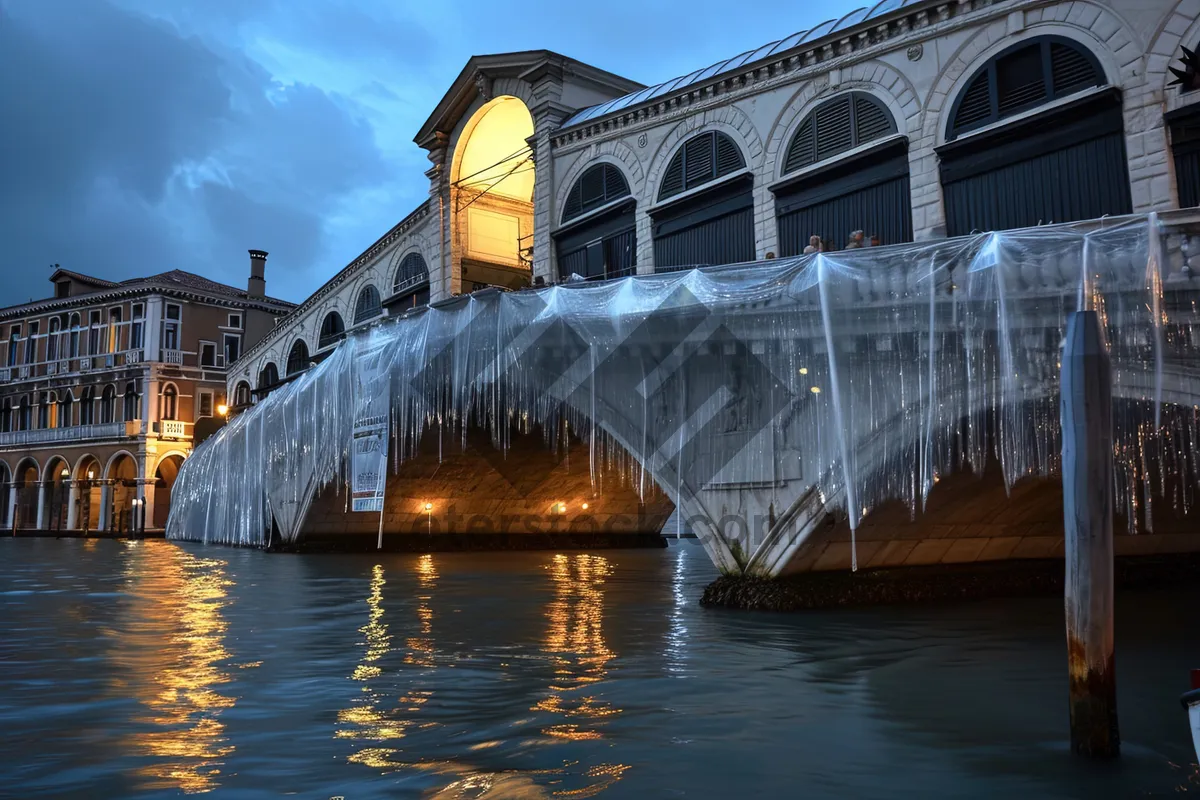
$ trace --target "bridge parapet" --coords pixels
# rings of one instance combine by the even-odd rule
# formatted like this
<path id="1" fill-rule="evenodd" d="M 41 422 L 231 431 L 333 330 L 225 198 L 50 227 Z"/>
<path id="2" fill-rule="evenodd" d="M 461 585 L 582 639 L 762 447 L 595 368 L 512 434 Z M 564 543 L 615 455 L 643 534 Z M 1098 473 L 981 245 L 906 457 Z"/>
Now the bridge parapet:
<path id="1" fill-rule="evenodd" d="M 870 510 L 897 500 L 916 513 L 941 477 L 997 462 L 1006 487 L 1029 475 L 1054 474 L 1060 449 L 1057 416 L 1058 350 L 1067 313 L 1083 306 L 1101 311 L 1109 338 L 1120 415 L 1115 424 L 1120 501 L 1144 511 L 1164 489 L 1158 476 L 1170 471 L 1190 493 L 1195 490 L 1196 420 L 1182 413 L 1200 402 L 1196 351 L 1200 282 L 1190 277 L 1192 246 L 1200 227 L 1191 215 L 1118 219 L 836 253 L 513 293 L 482 292 L 389 320 L 342 343 L 334 355 L 233 422 L 188 460 L 175 491 L 169 536 L 259 542 L 274 523 L 286 541 L 301 536 L 308 503 L 320 487 L 347 476 L 349 445 L 364 398 L 388 397 L 393 461 L 409 459 L 428 427 L 484 427 L 502 450 L 512 430 L 545 432 L 550 441 L 572 435 L 588 444 L 593 479 L 615 469 L 637 486 L 651 480 L 675 500 L 719 567 L 775 574 L 789 564 L 828 513 L 839 513 L 853 531 Z M 1137 526 L 1153 516 L 1133 514 Z M 378 373 L 366 366 L 381 357 Z"/>

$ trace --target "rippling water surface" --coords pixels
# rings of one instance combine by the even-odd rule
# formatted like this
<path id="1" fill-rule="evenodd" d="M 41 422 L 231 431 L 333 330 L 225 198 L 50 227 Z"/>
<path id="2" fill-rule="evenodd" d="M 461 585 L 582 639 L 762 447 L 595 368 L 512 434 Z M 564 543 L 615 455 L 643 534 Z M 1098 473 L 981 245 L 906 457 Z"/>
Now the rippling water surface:
<path id="1" fill-rule="evenodd" d="M 210 792 L 217 797 L 651 798 L 656 797 L 1140 797 L 1200 791 L 1186 720 L 1177 700 L 1191 667 L 1200 667 L 1200 590 L 1123 594 L 1118 597 L 1118 678 L 1124 757 L 1113 767 L 1083 763 L 1067 754 L 1065 649 L 1060 601 L 1040 599 L 771 615 L 701 610 L 696 599 L 715 573 L 701 549 L 687 544 L 658 551 L 436 555 L 292 556 L 168 542 L 0 540 L 0 796 L 148 798 Z"/>

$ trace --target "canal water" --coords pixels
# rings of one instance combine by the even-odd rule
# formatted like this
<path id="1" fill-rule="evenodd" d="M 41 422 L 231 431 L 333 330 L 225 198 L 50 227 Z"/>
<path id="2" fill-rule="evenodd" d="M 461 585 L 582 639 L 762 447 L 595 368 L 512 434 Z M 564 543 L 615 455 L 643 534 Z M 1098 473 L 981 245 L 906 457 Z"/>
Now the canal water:
<path id="1" fill-rule="evenodd" d="M 771 615 L 701 609 L 696 600 L 715 573 L 700 547 L 686 543 L 655 551 L 424 555 L 298 556 L 170 543 L 0 539 L 0 797 L 150 798 L 209 792 L 215 797 L 391 798 L 928 797 L 1075 798 L 1171 796 L 1200 788 L 1184 712 L 1177 705 L 1191 667 L 1200 667 L 1200 590 L 1129 593 L 1118 596 L 1117 662 L 1124 757 L 1115 766 L 1083 763 L 1068 754 L 1064 634 L 1060 600 L 1028 599 Z"/>

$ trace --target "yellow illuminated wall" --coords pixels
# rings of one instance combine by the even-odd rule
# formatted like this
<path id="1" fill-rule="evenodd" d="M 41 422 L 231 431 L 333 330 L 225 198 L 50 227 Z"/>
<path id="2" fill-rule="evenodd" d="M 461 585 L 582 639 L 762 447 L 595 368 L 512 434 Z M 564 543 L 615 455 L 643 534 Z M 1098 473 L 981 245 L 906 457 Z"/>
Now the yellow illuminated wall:
<path id="1" fill-rule="evenodd" d="M 489 194 L 499 195 L 527 202 L 532 202 L 534 180 L 533 163 L 526 141 L 534 132 L 532 119 L 523 102 L 513 97 L 499 97 L 477 112 L 477 118 L 464 135 L 463 151 L 458 173 L 459 185 L 475 189 L 487 189 Z"/>

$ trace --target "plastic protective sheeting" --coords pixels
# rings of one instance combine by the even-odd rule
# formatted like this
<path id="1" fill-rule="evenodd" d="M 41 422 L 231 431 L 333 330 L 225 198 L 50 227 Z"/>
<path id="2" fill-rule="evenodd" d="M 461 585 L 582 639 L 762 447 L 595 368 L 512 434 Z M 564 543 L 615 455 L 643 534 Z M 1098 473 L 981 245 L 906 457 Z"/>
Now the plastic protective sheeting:
<path id="1" fill-rule="evenodd" d="M 174 489 L 168 537 L 255 546 L 268 544 L 273 522 L 283 543 L 297 540 L 313 494 L 331 483 L 346 493 L 358 361 L 382 347 L 386 364 L 370 393 L 390 393 L 391 468 L 415 456 L 422 435 L 465 436 L 468 425 L 485 428 L 502 450 L 513 431 L 541 431 L 549 448 L 573 434 L 589 444 L 594 483 L 613 472 L 645 490 L 653 480 L 691 514 L 724 515 L 712 498 L 745 487 L 768 487 L 783 508 L 813 486 L 829 509 L 843 509 L 853 528 L 872 507 L 897 499 L 916 512 L 942 475 L 997 461 L 1009 486 L 1025 476 L 1056 474 L 1061 458 L 1058 387 L 1060 346 L 1068 314 L 1083 307 L 1098 310 L 1106 329 L 1113 363 L 1117 506 L 1134 527 L 1152 528 L 1152 504 L 1165 497 L 1176 510 L 1187 512 L 1196 489 L 1197 423 L 1188 376 L 1197 374 L 1188 347 L 1171 346 L 1164 332 L 1190 343 L 1196 313 L 1189 301 L 1172 306 L 1163 289 L 1158 219 L 1154 216 L 988 234 L 900 246 L 863 249 L 510 293 L 488 290 L 353 331 L 327 359 L 237 417 L 186 460 Z M 1164 399 L 1164 374 L 1173 388 Z"/>

